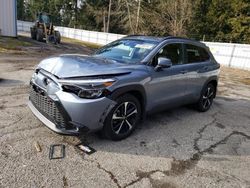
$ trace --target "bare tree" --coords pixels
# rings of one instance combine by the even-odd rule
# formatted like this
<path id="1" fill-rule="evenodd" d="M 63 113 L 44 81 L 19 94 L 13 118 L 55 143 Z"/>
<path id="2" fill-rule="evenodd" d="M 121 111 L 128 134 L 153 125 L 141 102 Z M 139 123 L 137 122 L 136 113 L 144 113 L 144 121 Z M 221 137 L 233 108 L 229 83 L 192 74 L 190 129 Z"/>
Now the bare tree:
<path id="1" fill-rule="evenodd" d="M 169 27 L 169 33 L 175 36 L 181 36 L 186 35 L 186 31 L 185 26 L 187 25 L 190 20 L 191 16 L 191 11 L 192 5 L 190 0 L 170 0 L 166 2 L 164 2 L 163 1 L 162 6 L 164 10 L 163 12 L 162 10 L 163 17 L 167 26 Z"/>
<path id="2" fill-rule="evenodd" d="M 134 34 L 138 32 L 140 20 L 141 4 L 141 0 L 120 0 L 118 1 L 119 7 L 118 5 L 119 9 L 124 10 L 125 7 L 126 11 L 126 16 L 125 14 L 123 20 L 129 28 L 130 33 Z"/>
<path id="3" fill-rule="evenodd" d="M 148 1 L 148 6 L 144 7 L 143 8 L 141 12 L 140 24 L 140 30 L 144 32 L 146 34 L 163 35 L 186 36 L 187 32 L 187 26 L 190 21 L 192 14 L 191 10 L 192 6 L 192 1 L 190 0 L 168 0 L 164 1 L 158 1 L 158 3 L 155 3 L 155 1 Z"/>
<path id="4" fill-rule="evenodd" d="M 116 28 L 120 27 L 127 33 L 135 34 L 136 33 L 140 33 L 154 35 L 164 35 L 185 36 L 187 33 L 187 27 L 190 21 L 192 14 L 191 10 L 192 8 L 192 1 L 190 0 L 149 0 L 148 1 L 142 0 L 121 0 L 115 1 L 109 0 L 109 3 L 102 7 L 96 7 L 93 5 L 88 10 L 94 14 L 97 23 L 103 25 L 103 32 L 110 32 L 111 27 L 113 31 L 113 26 L 118 24 L 120 25 Z"/>

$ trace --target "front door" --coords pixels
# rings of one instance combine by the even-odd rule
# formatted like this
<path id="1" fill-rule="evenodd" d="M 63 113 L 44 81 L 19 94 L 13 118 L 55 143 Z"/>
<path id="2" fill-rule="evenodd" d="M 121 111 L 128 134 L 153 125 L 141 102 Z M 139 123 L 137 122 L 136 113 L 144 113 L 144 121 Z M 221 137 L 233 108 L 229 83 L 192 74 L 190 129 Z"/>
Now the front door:
<path id="1" fill-rule="evenodd" d="M 186 89 L 186 73 L 183 57 L 184 59 L 183 44 L 181 43 L 176 43 L 174 44 L 167 44 L 161 49 L 159 51 L 156 55 L 152 60 L 150 70 L 152 76 L 151 80 L 148 84 L 148 97 L 147 95 L 148 100 L 147 102 L 149 107 L 149 111 L 157 109 L 169 108 L 175 106 L 187 103 L 185 98 L 187 94 Z M 164 57 L 170 59 L 172 62 L 172 66 L 168 68 L 164 68 L 159 71 L 155 71 L 154 69 L 158 62 L 158 57 Z"/>

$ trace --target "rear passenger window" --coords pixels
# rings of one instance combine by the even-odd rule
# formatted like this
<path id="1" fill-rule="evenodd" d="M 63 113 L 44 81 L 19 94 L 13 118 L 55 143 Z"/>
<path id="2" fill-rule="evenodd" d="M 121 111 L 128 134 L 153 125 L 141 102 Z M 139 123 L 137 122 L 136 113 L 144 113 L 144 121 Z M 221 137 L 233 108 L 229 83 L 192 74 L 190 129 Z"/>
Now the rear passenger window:
<path id="1" fill-rule="evenodd" d="M 209 55 L 206 50 L 202 48 L 197 46 L 191 45 L 187 44 L 189 45 L 186 45 L 187 59 L 187 63 L 197 63 L 206 61 L 210 59 Z"/>

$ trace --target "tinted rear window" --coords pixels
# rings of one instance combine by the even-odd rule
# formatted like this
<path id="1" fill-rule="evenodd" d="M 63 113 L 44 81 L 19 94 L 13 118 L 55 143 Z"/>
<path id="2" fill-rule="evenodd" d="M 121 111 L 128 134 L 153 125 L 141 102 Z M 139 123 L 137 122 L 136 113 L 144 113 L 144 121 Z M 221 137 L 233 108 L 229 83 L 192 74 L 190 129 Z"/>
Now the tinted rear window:
<path id="1" fill-rule="evenodd" d="M 206 50 L 200 47 L 192 45 L 187 44 L 186 46 L 187 58 L 187 63 L 197 63 L 207 61 L 211 58 L 210 57 Z"/>

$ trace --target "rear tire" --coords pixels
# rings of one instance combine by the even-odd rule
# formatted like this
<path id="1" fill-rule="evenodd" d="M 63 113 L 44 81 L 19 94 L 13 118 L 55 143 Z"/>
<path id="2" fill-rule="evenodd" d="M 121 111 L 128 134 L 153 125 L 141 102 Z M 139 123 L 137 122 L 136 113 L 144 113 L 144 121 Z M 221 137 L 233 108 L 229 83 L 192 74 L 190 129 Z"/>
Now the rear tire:
<path id="1" fill-rule="evenodd" d="M 61 36 L 59 31 L 55 31 L 56 42 L 59 44 L 61 43 Z"/>
<path id="2" fill-rule="evenodd" d="M 141 117 L 141 106 L 137 98 L 132 95 L 128 94 L 126 94 L 116 99 L 117 104 L 114 107 L 109 113 L 104 122 L 104 126 L 102 131 L 102 135 L 106 138 L 113 140 L 121 140 L 126 138 L 131 135 L 131 134 L 134 130 L 139 122 Z"/>
<path id="3" fill-rule="evenodd" d="M 197 104 L 196 105 L 197 110 L 201 112 L 205 112 L 210 109 L 211 106 L 213 102 L 213 100 L 215 96 L 215 91 L 216 93 L 215 86 L 212 84 L 210 83 L 204 87 L 201 93 L 201 95 L 199 100 Z"/>

